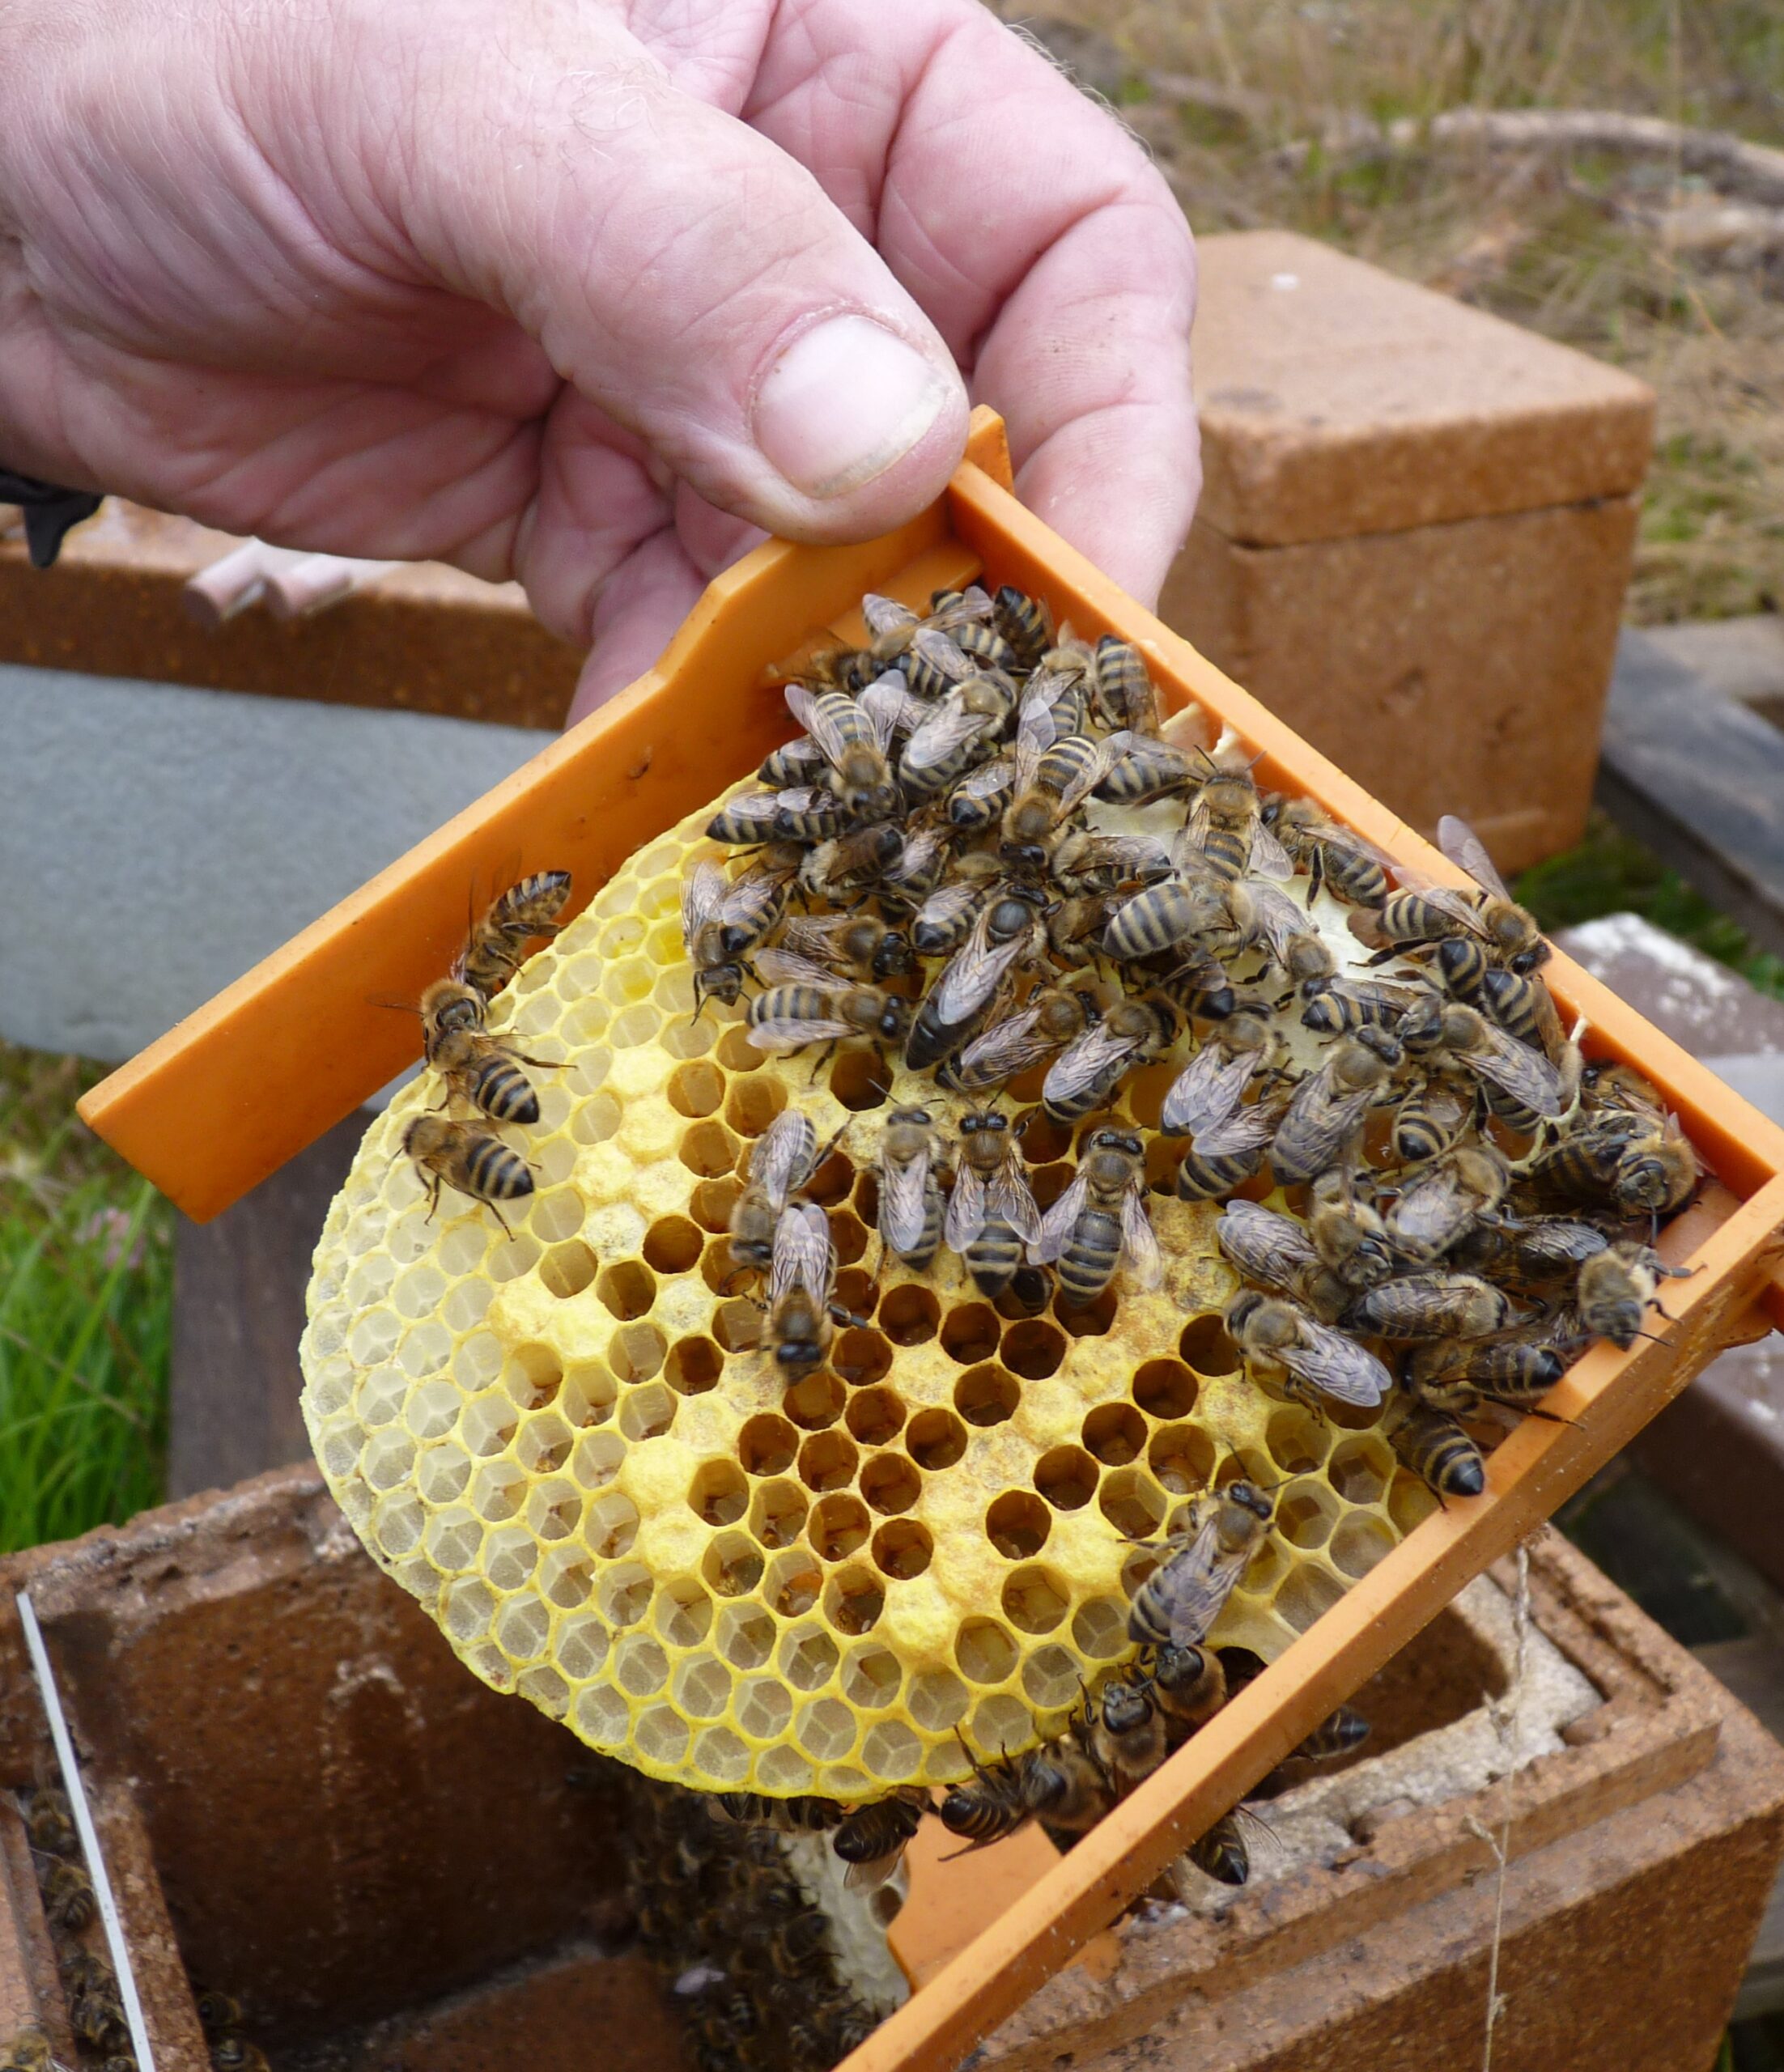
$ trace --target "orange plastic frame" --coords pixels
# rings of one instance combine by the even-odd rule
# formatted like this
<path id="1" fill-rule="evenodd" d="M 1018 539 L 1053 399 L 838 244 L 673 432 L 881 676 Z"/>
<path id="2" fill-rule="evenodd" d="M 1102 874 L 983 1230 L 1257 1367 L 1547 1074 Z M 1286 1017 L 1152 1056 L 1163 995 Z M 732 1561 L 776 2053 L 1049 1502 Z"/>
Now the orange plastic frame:
<path id="1" fill-rule="evenodd" d="M 418 1055 L 418 1026 L 380 1003 L 414 996 L 445 966 L 464 934 L 469 889 L 505 871 L 569 867 L 584 902 L 634 851 L 732 783 L 792 731 L 782 699 L 763 672 L 827 629 L 859 638 L 858 599 L 871 588 L 922 604 L 933 588 L 980 576 L 1041 595 L 1081 634 L 1116 633 L 1140 647 L 1167 706 L 1196 700 L 1261 754 L 1261 781 L 1314 799 L 1395 858 L 1433 877 L 1459 881 L 1445 860 L 1016 501 L 1000 421 L 979 412 L 965 460 L 941 500 L 896 532 L 860 545 L 820 549 L 771 542 L 714 581 L 656 669 L 91 1093 L 80 1106 L 88 1123 L 195 1219 L 213 1216 L 344 1116 Z M 1590 1051 L 1632 1063 L 1663 1090 L 1714 1171 L 1717 1183 L 1667 1233 L 1668 1253 L 1697 1270 L 1671 1287 L 1668 1341 L 1594 1348 L 1551 1399 L 1561 1421 L 1525 1420 L 1490 1458 L 1487 1493 L 1428 1518 L 1154 1776 L 954 1955 L 846 2062 L 851 2072 L 932 2072 L 954 2062 L 1102 1929 L 1194 1838 L 1431 1619 L 1464 1584 L 1545 1519 L 1728 1342 L 1756 1332 L 1755 1299 L 1784 1321 L 1777 1265 L 1784 1251 L 1784 1134 L 1564 957 L 1546 968 L 1562 1008 L 1588 1018 Z M 948 1898 L 932 1870 L 918 1884 L 906 1915 L 941 1909 Z M 969 1864 L 966 1876 L 983 1919 L 984 1883 Z"/>

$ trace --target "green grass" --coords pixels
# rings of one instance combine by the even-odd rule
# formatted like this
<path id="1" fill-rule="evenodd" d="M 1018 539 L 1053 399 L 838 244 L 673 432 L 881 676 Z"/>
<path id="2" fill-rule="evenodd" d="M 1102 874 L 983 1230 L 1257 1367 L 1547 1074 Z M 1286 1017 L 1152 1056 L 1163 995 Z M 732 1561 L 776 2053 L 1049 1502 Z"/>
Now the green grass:
<path id="1" fill-rule="evenodd" d="M 156 1191 L 105 1151 L 77 1119 L 72 1104 L 97 1073 L 75 1063 L 0 1050 L 0 1550 L 77 1535 L 100 1523 L 121 1521 L 161 1497 L 172 1298 L 172 1212 Z"/>

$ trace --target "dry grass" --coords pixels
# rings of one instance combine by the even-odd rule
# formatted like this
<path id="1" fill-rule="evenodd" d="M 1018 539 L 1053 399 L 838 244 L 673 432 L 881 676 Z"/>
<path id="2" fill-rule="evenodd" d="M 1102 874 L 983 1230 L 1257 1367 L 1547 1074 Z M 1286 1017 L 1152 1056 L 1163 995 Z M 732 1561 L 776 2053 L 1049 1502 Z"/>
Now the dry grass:
<path id="1" fill-rule="evenodd" d="M 1630 612 L 1646 622 L 1774 608 L 1784 597 L 1784 211 L 1776 244 L 1687 257 L 1662 227 L 1711 200 L 1701 180 L 1663 163 L 1601 154 L 1540 158 L 1428 148 L 1373 153 L 1325 147 L 1360 121 L 1423 121 L 1457 107 L 1612 108 L 1737 132 L 1762 144 L 1784 145 L 1784 10 L 1766 0 L 1055 0 L 1051 19 L 1003 4 L 1007 18 L 1027 20 L 1123 109 L 1154 151 L 1200 231 L 1289 226 L 1621 364 L 1653 382 L 1661 397 L 1659 435 Z"/>

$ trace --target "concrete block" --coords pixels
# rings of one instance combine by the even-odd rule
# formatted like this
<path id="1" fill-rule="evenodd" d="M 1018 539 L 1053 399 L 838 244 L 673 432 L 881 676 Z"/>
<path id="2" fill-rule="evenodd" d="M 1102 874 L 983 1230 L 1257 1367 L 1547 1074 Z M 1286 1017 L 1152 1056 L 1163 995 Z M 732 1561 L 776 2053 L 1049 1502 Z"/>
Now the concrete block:
<path id="1" fill-rule="evenodd" d="M 1473 821 L 1503 868 L 1519 868 L 1575 839 L 1584 821 L 1653 423 L 1654 397 L 1644 384 L 1579 354 L 1295 235 L 1264 231 L 1204 240 L 1195 363 L 1206 484 L 1195 530 L 1163 592 L 1162 616 L 1423 832 L 1446 811 Z"/>

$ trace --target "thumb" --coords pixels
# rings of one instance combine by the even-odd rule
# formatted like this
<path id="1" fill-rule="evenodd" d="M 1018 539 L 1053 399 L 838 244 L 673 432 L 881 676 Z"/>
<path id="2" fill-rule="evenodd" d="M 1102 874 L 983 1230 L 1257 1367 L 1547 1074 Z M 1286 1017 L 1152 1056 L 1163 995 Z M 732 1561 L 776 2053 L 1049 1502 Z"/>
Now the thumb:
<path id="1" fill-rule="evenodd" d="M 658 62 L 604 11 L 539 1 L 521 11 L 504 4 L 502 63 L 489 63 L 489 0 L 445 0 L 410 26 L 423 40 L 404 61 L 427 74 L 404 100 L 418 117 L 399 154 L 396 213 L 405 236 L 436 278 L 508 311 L 541 343 L 559 373 L 707 500 L 781 535 L 818 541 L 865 537 L 898 523 L 940 493 L 962 450 L 969 410 L 962 379 L 936 329 L 807 170 L 743 123 L 675 87 Z"/>

